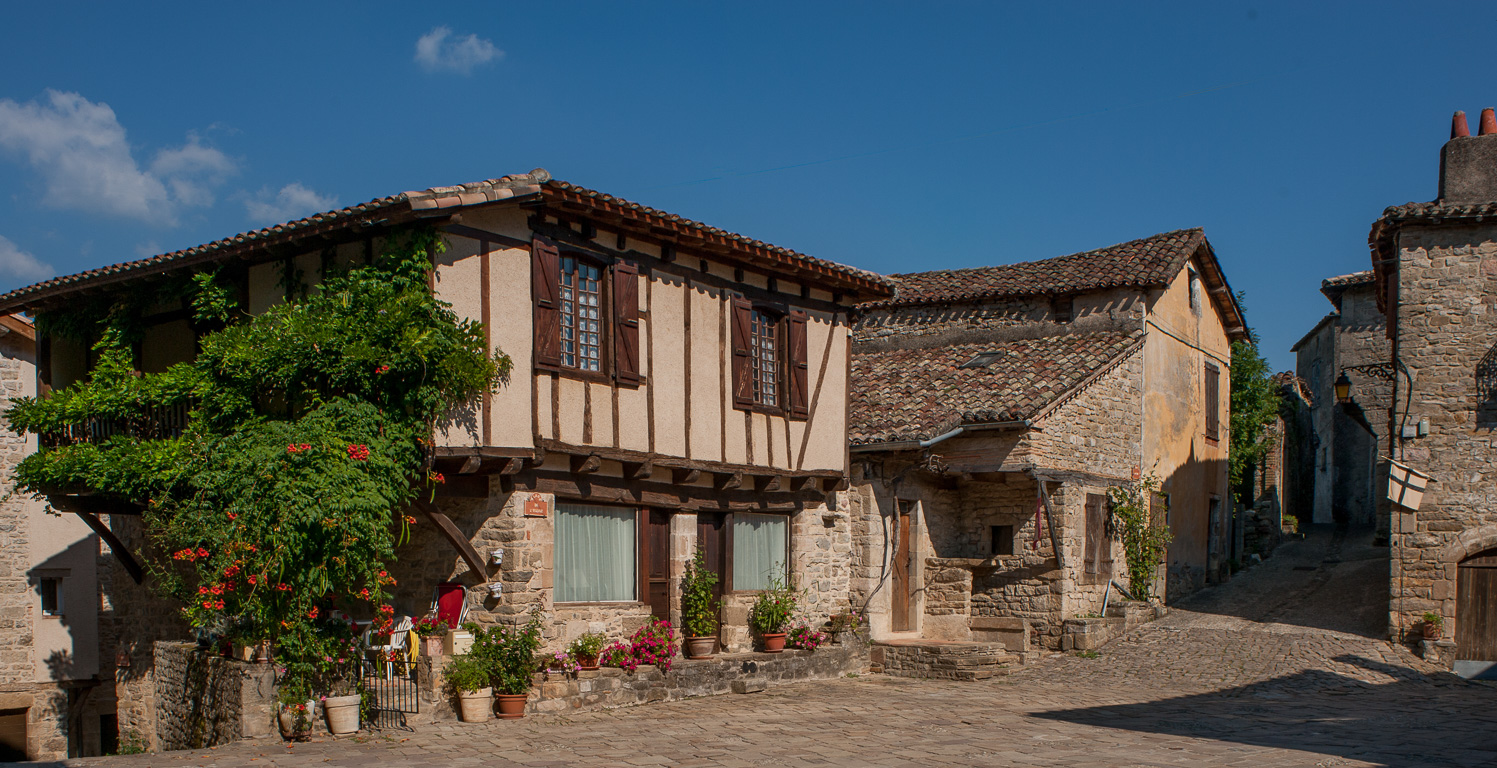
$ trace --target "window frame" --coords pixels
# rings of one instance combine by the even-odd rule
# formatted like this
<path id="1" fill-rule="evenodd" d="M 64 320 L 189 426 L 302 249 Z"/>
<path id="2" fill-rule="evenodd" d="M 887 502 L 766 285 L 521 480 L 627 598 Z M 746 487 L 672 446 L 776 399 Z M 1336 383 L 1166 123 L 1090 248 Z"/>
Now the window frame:
<path id="1" fill-rule="evenodd" d="M 558 357 L 557 372 L 565 377 L 601 383 L 611 383 L 614 373 L 613 346 L 614 342 L 612 269 L 613 263 L 599 256 L 578 249 L 561 246 L 558 250 L 557 289 L 558 334 L 557 341 Z M 563 277 L 565 273 L 564 263 L 569 257 L 580 265 L 585 264 L 598 269 L 599 299 L 598 311 L 599 339 L 598 347 L 599 361 L 599 371 L 592 371 L 564 363 L 563 338 L 565 313 L 562 308 Z"/>
<path id="2" fill-rule="evenodd" d="M 738 515 L 744 513 L 730 512 L 725 515 L 724 526 L 725 533 L 724 550 L 724 570 L 722 590 L 724 595 L 759 595 L 764 589 L 738 589 L 734 581 L 734 572 L 736 565 L 734 556 L 735 536 L 734 531 Z M 779 517 L 785 520 L 785 550 L 786 554 L 785 573 L 788 582 L 794 572 L 792 566 L 794 537 L 791 515 L 766 512 L 750 512 L 746 514 L 758 514 Z"/>
<path id="3" fill-rule="evenodd" d="M 609 607 L 629 607 L 648 606 L 647 593 L 648 566 L 643 561 L 646 554 L 646 544 L 644 540 L 650 508 L 621 505 L 598 504 L 574 499 L 565 500 L 557 498 L 554 504 L 555 509 L 554 516 L 559 518 L 562 506 L 569 504 L 612 508 L 621 511 L 632 511 L 634 515 L 634 534 L 633 538 L 635 570 L 633 581 L 634 598 L 625 600 L 583 601 L 556 601 L 557 581 L 560 575 L 555 562 L 556 541 L 554 519 L 552 529 L 552 586 L 553 606 L 562 607 L 604 606 Z"/>
<path id="4" fill-rule="evenodd" d="M 1221 433 L 1221 367 L 1207 359 L 1203 367 L 1203 434 L 1207 444 L 1214 447 L 1220 445 Z"/>
<path id="5" fill-rule="evenodd" d="M 754 320 L 761 316 L 771 321 L 773 338 L 775 346 L 773 357 L 775 369 L 774 393 L 775 404 L 768 404 L 754 398 L 752 405 L 744 410 L 783 416 L 786 412 L 788 359 L 786 324 L 787 313 L 784 308 L 762 303 L 752 303 L 750 310 L 750 325 L 748 330 L 750 343 L 749 370 L 754 373 L 756 361 L 763 360 L 756 353 L 755 336 L 753 332 Z M 758 377 L 754 376 L 751 392 L 757 391 L 760 383 Z"/>
<path id="6" fill-rule="evenodd" d="M 63 577 L 55 575 L 38 577 L 38 594 L 40 605 L 39 615 L 49 618 L 63 618 L 66 614 L 66 610 L 64 598 Z M 47 587 L 50 583 L 51 587 L 53 608 L 50 610 L 46 607 L 48 602 Z"/>

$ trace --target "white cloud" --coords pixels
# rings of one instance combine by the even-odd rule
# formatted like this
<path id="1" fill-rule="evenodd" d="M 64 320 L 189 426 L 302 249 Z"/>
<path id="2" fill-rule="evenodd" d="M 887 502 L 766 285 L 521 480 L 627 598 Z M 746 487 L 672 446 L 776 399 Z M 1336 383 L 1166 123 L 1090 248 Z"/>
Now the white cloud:
<path id="1" fill-rule="evenodd" d="M 49 206 L 93 211 L 170 226 L 175 224 L 181 207 L 213 205 L 212 190 L 237 168 L 221 151 L 202 145 L 198 137 L 190 134 L 185 146 L 159 151 L 148 169 L 143 170 L 136 161 L 122 125 L 108 104 L 90 102 L 79 94 L 48 90 L 44 100 L 22 103 L 0 98 L 0 147 L 23 156 L 42 177 L 45 187 L 43 202 Z"/>
<path id="2" fill-rule="evenodd" d="M 0 280 L 30 283 L 50 278 L 56 274 L 51 266 L 39 260 L 31 254 L 22 250 L 14 243 L 4 236 L 0 236 Z"/>
<path id="3" fill-rule="evenodd" d="M 257 198 L 245 200 L 247 211 L 251 219 L 261 223 L 272 224 L 285 222 L 314 213 L 330 210 L 336 207 L 337 201 L 335 197 L 330 195 L 321 195 L 299 183 L 291 183 L 274 193 L 268 188 L 262 188 Z"/>
<path id="4" fill-rule="evenodd" d="M 476 34 L 470 34 L 465 37 L 454 37 L 451 28 L 439 25 L 418 39 L 414 61 L 427 72 L 450 71 L 468 75 L 475 66 L 503 57 L 503 52 L 487 40 L 478 38 Z"/>

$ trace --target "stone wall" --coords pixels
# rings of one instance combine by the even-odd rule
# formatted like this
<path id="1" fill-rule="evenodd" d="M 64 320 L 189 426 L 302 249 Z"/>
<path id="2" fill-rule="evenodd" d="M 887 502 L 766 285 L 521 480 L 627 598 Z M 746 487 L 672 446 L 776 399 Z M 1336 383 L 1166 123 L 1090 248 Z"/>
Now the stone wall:
<path id="1" fill-rule="evenodd" d="M 276 698 L 273 665 L 244 663 L 200 651 L 194 643 L 156 642 L 154 646 L 157 709 L 156 748 L 162 750 L 195 749 L 225 744 L 240 739 L 275 734 Z"/>
<path id="2" fill-rule="evenodd" d="M 525 711 L 530 714 L 557 713 L 600 709 L 723 694 L 753 692 L 778 684 L 808 680 L 833 679 L 868 671 L 868 646 L 860 640 L 849 636 L 843 644 L 826 645 L 815 651 L 788 649 L 780 653 L 737 653 L 706 660 L 675 659 L 668 672 L 648 665 L 631 672 L 611 667 L 573 673 L 536 673 Z M 450 720 L 456 717 L 452 695 L 446 690 L 442 671 L 451 660 L 448 656 L 431 659 L 423 658 L 418 673 L 423 720 Z"/>
<path id="3" fill-rule="evenodd" d="M 1056 316 L 1057 305 L 1048 297 L 1024 297 L 967 304 L 910 306 L 866 312 L 859 317 L 853 328 L 854 344 L 885 344 L 925 346 L 969 340 L 986 341 L 1041 337 L 1067 333 L 1140 326 L 1145 306 L 1135 290 L 1091 291 L 1070 300 L 1072 319 Z"/>
<path id="4" fill-rule="evenodd" d="M 1005 666 L 1020 661 L 1019 655 L 1008 653 L 1001 644 L 987 643 L 954 643 L 932 644 L 915 641 L 889 641 L 876 644 L 870 653 L 871 671 L 899 677 L 970 681 L 988 679 Z"/>
<path id="5" fill-rule="evenodd" d="M 1428 436 L 1399 440 L 1398 459 L 1434 477 L 1417 512 L 1405 508 L 1395 511 L 1389 633 L 1395 639 L 1412 639 L 1422 612 L 1433 611 L 1444 615 L 1444 638 L 1454 638 L 1460 619 L 1456 611 L 1457 564 L 1466 557 L 1497 545 L 1497 497 L 1492 488 L 1492 468 L 1497 459 L 1497 402 L 1493 382 L 1497 337 L 1497 224 L 1428 226 L 1407 224 L 1400 236 L 1396 293 L 1395 353 L 1412 376 L 1399 378 L 1394 403 L 1410 402 L 1406 422 L 1401 411 L 1395 413 L 1391 429 L 1428 420 Z M 1402 390 L 1412 377 L 1412 391 Z"/>
<path id="6" fill-rule="evenodd" d="M 1140 465 L 1142 454 L 1143 426 L 1143 353 L 1139 351 L 1130 355 L 1086 387 L 1073 398 L 1052 411 L 1034 431 L 1027 432 L 1024 438 L 1034 465 L 1050 471 L 1071 471 L 1126 481 Z"/>

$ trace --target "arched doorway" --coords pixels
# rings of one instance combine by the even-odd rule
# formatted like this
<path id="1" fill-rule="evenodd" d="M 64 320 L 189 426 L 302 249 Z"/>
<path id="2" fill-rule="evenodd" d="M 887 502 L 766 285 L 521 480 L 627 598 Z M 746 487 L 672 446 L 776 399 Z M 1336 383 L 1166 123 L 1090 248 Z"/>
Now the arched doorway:
<path id="1" fill-rule="evenodd" d="M 1497 674 L 1497 547 L 1473 555 L 1458 564 L 1457 583 L 1457 603 L 1455 619 L 1457 651 L 1457 673 L 1467 677 L 1479 675 L 1485 678 Z"/>

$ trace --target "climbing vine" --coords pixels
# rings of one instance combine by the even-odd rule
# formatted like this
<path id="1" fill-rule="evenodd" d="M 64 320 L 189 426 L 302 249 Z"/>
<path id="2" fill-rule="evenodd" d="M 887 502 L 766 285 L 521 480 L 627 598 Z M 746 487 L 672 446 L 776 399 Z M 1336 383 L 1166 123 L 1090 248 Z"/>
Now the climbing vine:
<path id="1" fill-rule="evenodd" d="M 1137 599 L 1147 599 L 1152 595 L 1157 568 L 1164 560 L 1172 535 L 1167 526 L 1155 525 L 1152 515 L 1153 504 L 1160 487 L 1158 479 L 1151 474 L 1127 485 L 1113 486 L 1108 491 L 1111 512 L 1110 525 L 1114 535 L 1123 543 L 1127 565 L 1129 590 Z"/>
<path id="2" fill-rule="evenodd" d="M 390 563 L 410 521 L 404 510 L 428 475 L 429 443 L 436 425 L 461 405 L 507 381 L 510 361 L 497 350 L 490 356 L 480 324 L 460 318 L 428 288 L 433 255 L 445 246 L 431 230 L 417 230 L 389 240 L 385 254 L 372 264 L 330 271 L 317 290 L 291 292 L 290 300 L 255 316 L 248 315 L 227 277 L 205 272 L 179 285 L 201 334 L 196 357 L 160 373 L 137 373 L 132 348 L 140 329 L 141 291 L 83 313 L 43 315 L 41 325 L 94 341 L 95 364 L 87 379 L 45 397 L 21 399 L 5 414 L 14 428 L 50 438 L 17 468 L 18 488 L 33 493 L 88 492 L 141 506 L 149 543 L 141 552 L 160 592 L 180 602 L 183 617 L 196 627 L 226 630 L 243 641 L 274 640 L 293 656 L 318 654 L 317 623 L 334 606 L 389 618 Z M 152 421 L 171 408 L 190 408 L 190 419 L 178 435 L 164 434 Z M 102 442 L 79 439 L 86 427 L 110 423 L 115 434 Z"/>

